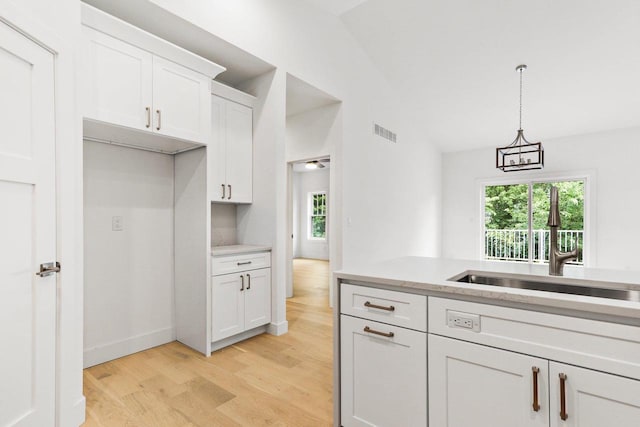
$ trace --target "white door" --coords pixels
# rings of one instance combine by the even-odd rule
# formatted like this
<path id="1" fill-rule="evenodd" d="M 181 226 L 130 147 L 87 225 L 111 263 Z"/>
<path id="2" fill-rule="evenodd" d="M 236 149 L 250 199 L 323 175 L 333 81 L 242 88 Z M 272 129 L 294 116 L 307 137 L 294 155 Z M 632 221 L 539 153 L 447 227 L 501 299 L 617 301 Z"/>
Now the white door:
<path id="1" fill-rule="evenodd" d="M 84 87 L 82 95 L 84 96 L 83 111 L 85 117 L 141 130 L 151 131 L 152 111 L 152 55 L 145 51 L 90 28 L 83 26 L 85 49 L 82 56 L 85 63 Z"/>
<path id="2" fill-rule="evenodd" d="M 211 129 L 210 104 L 210 95 L 211 79 L 187 68 L 154 55 L 153 60 L 153 77 L 154 131 L 168 136 L 205 144 L 209 143 Z"/>
<path id="3" fill-rule="evenodd" d="M 209 175 L 208 182 L 211 201 L 218 202 L 228 201 L 227 196 L 228 195 L 226 177 L 226 127 L 224 122 L 225 116 L 226 100 L 214 95 L 211 98 L 211 142 L 208 148 L 208 171 Z"/>
<path id="4" fill-rule="evenodd" d="M 243 105 L 233 102 L 227 100 L 226 107 L 225 121 L 226 129 L 226 182 L 230 187 L 228 197 L 231 202 L 240 203 L 252 203 L 253 136 L 252 109 Z"/>
<path id="5" fill-rule="evenodd" d="M 551 427 L 638 427 L 640 423 L 640 381 L 630 379 L 582 368 L 550 362 L 550 388 Z M 563 412 L 561 403 L 562 392 L 560 375 L 564 375 L 564 386 L 565 404 Z"/>
<path id="6" fill-rule="evenodd" d="M 341 315 L 341 425 L 345 427 L 358 426 L 401 427 L 418 427 L 427 425 L 427 334 L 403 328 L 344 315 Z M 431 424 L 440 427 L 439 424 Z"/>
<path id="7" fill-rule="evenodd" d="M 246 279 L 244 274 L 235 274 L 230 274 L 212 277 L 211 307 L 212 319 L 212 341 L 216 341 L 242 332 L 244 331 L 244 296 L 246 285 Z"/>
<path id="8" fill-rule="evenodd" d="M 56 231 L 54 84 L 54 64 L 53 55 L 0 21 L 0 197 L 2 202 L 0 213 L 0 323 L 2 346 L 0 353 L 0 425 L 39 426 L 54 426 L 55 404 L 55 336 L 56 314 L 56 274 L 41 278 L 35 275 L 41 263 L 56 261 Z"/>
<path id="9" fill-rule="evenodd" d="M 429 425 L 443 427 L 547 427 L 549 418 L 548 398 L 548 361 L 520 354 L 429 334 Z M 536 390 L 539 408 L 535 411 Z M 537 376 L 537 391 L 535 385 L 534 374 Z M 539 370 L 536 374 L 532 368 Z"/>
<path id="10" fill-rule="evenodd" d="M 271 322 L 271 268 L 265 268 L 246 272 L 245 275 L 247 283 L 244 296 L 245 300 L 245 331 Z"/>

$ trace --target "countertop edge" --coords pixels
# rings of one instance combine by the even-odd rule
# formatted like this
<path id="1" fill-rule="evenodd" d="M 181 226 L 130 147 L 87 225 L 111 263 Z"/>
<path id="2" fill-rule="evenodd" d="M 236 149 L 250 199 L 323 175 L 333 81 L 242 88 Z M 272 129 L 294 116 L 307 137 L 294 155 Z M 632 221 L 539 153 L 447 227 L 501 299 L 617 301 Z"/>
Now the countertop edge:
<path id="1" fill-rule="evenodd" d="M 210 253 L 212 257 L 216 257 L 229 255 L 244 254 L 259 252 L 269 252 L 272 250 L 272 246 L 260 245 L 229 245 L 227 246 L 217 246 L 211 247 Z"/>
<path id="2" fill-rule="evenodd" d="M 344 271 L 333 272 L 333 283 L 340 281 L 352 281 L 356 284 L 369 284 L 391 290 L 425 295 L 435 297 L 451 297 L 456 299 L 475 298 L 482 299 L 482 303 L 490 304 L 513 303 L 535 307 L 536 306 L 555 310 L 557 312 L 561 310 L 568 310 L 618 318 L 624 318 L 640 320 L 640 303 L 632 301 L 612 300 L 601 298 L 567 294 L 559 294 L 541 291 L 510 288 L 498 288 L 490 285 L 468 284 L 457 284 L 444 279 L 431 281 L 411 281 L 373 275 L 352 273 Z"/>

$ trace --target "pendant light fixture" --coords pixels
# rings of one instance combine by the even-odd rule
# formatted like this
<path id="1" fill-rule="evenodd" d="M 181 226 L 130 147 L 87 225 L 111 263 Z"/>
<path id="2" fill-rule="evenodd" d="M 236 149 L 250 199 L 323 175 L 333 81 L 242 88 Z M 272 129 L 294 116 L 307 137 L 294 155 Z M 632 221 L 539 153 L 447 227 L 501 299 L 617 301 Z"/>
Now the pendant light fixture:
<path id="1" fill-rule="evenodd" d="M 520 104 L 519 127 L 516 137 L 512 143 L 507 146 L 496 148 L 496 168 L 500 169 L 505 172 L 539 169 L 544 168 L 544 150 L 541 142 L 531 143 L 524 137 L 522 126 L 522 94 L 523 80 L 522 76 L 523 72 L 528 66 L 523 64 L 516 67 L 516 71 L 520 73 Z"/>

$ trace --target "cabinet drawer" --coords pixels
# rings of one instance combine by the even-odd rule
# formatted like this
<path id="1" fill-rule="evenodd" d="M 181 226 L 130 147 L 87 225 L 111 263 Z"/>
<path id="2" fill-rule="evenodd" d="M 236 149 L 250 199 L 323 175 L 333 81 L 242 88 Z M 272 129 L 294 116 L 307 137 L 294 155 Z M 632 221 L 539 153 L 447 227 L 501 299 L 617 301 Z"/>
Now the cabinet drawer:
<path id="1" fill-rule="evenodd" d="M 640 379 L 640 327 L 513 308 L 432 297 L 429 300 L 429 333 L 450 337 L 581 366 L 625 376 Z"/>
<path id="2" fill-rule="evenodd" d="M 420 331 L 427 331 L 427 296 L 386 290 L 342 283 L 340 296 L 341 300 L 340 307 L 341 313 L 385 323 L 404 327 Z"/>
<path id="3" fill-rule="evenodd" d="M 222 256 L 216 256 L 212 257 L 212 266 L 211 270 L 213 276 L 238 272 L 271 267 L 271 252 L 267 251 L 264 252 L 260 252 Z"/>

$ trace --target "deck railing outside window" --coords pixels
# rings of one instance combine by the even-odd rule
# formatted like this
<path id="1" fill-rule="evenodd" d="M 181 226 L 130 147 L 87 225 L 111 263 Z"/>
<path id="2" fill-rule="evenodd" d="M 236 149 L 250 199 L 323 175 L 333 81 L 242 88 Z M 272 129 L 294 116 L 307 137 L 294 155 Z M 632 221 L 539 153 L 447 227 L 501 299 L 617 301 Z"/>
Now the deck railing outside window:
<path id="1" fill-rule="evenodd" d="M 506 229 L 491 229 L 485 231 L 485 259 L 529 262 L 529 247 L 528 230 Z M 543 263 L 548 262 L 549 256 L 549 242 L 550 236 L 548 229 L 533 230 L 532 262 Z M 560 251 L 567 252 L 578 246 L 583 248 L 583 230 L 558 230 L 558 244 Z M 578 259 L 571 263 L 583 265 L 583 260 L 582 253 L 580 253 Z"/>

